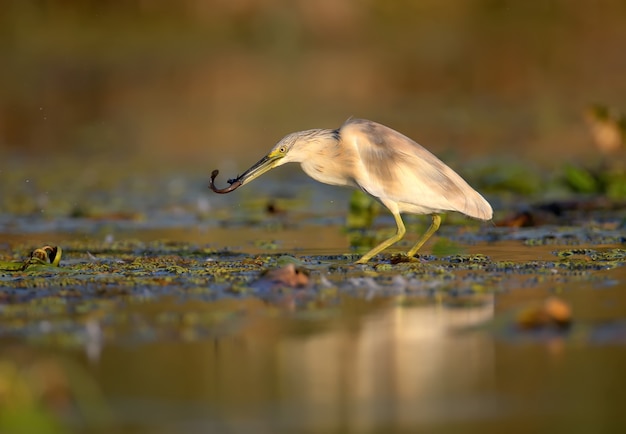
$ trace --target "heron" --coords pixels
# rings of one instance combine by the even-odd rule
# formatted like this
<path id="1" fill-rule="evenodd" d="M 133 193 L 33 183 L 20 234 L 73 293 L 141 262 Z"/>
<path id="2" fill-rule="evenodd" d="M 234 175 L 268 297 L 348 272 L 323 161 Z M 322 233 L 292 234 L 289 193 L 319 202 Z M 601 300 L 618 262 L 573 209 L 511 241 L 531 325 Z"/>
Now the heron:
<path id="1" fill-rule="evenodd" d="M 491 220 L 493 213 L 491 205 L 458 174 L 425 148 L 406 136 L 387 126 L 365 119 L 349 119 L 341 127 L 334 129 L 312 129 L 289 134 L 283 138 L 259 161 L 236 178 L 228 180 L 229 186 L 223 189 L 216 188 L 214 182 L 219 170 L 212 171 L 210 188 L 217 193 L 228 193 L 252 181 L 270 170 L 290 162 L 300 163 L 304 172 L 313 179 L 326 184 L 359 188 L 376 199 L 390 211 L 398 228 L 395 234 L 377 245 L 359 259 L 357 263 L 364 264 L 381 252 L 401 240 L 407 233 L 401 214 L 431 215 L 432 223 L 406 255 L 411 259 L 438 229 L 441 223 L 441 214 L 450 211 L 458 212 L 479 220 Z"/>

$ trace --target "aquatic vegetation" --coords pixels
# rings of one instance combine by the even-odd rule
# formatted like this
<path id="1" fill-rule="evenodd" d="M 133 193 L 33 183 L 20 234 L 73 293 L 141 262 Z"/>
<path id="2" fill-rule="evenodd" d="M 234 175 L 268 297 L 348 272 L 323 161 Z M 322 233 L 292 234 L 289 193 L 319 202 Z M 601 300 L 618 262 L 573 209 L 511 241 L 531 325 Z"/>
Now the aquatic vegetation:
<path id="1" fill-rule="evenodd" d="M 168 212 L 171 202 L 158 202 L 152 215 L 145 212 L 144 190 L 114 198 L 123 189 L 116 187 L 98 197 L 99 204 L 79 184 L 63 198 L 50 198 L 56 210 L 53 218 L 23 214 L 0 215 L 0 231 L 19 235 L 0 246 L 0 339 L 17 339 L 37 345 L 83 350 L 90 360 L 98 360 L 101 350 L 111 343 L 180 340 L 186 342 L 233 335 L 257 318 L 301 318 L 312 321 L 340 315 L 338 307 L 357 301 L 373 306 L 381 302 L 405 307 L 439 305 L 459 309 L 489 305 L 494 298 L 517 292 L 566 293 L 572 287 L 607 288 L 617 280 L 608 273 L 621 270 L 626 262 L 623 248 L 626 215 L 619 203 L 594 198 L 530 203 L 522 202 L 531 218 L 522 224 L 513 214 L 512 224 L 489 225 L 451 215 L 423 253 L 412 259 L 392 251 L 379 256 L 369 265 L 354 265 L 362 248 L 364 252 L 393 232 L 385 218 L 377 215 L 377 205 L 366 196 L 354 193 L 347 213 L 329 202 L 310 200 L 309 194 L 276 198 L 251 194 L 240 206 L 204 208 L 197 206 L 197 195 L 206 195 L 204 181 L 198 181 L 197 191 L 191 189 L 188 196 L 176 196 L 176 212 Z M 325 244 L 310 251 L 286 246 L 290 237 L 313 236 L 330 225 L 343 247 L 328 249 Z M 406 221 L 408 238 L 424 231 L 425 219 L 411 216 Z M 504 200 L 500 214 L 514 209 Z M 333 212 L 327 215 L 320 211 L 321 203 Z M 405 250 L 413 241 L 399 244 L 398 251 Z M 217 241 L 215 234 L 228 234 Z M 498 191 L 495 182 L 488 190 Z M 184 228 L 169 233 L 170 227 Z M 74 209 L 65 202 L 78 204 Z"/>
<path id="2" fill-rule="evenodd" d="M 178 336 L 204 336 L 217 330 L 227 330 L 241 319 L 240 306 L 216 308 L 220 315 L 209 314 L 205 320 L 190 320 L 191 316 L 179 317 L 169 315 L 174 305 L 156 311 L 156 318 L 141 308 L 174 299 L 181 303 L 235 300 L 258 300 L 288 311 L 303 312 L 329 308 L 346 297 L 365 298 L 403 297 L 404 303 L 433 303 L 443 299 L 452 304 L 482 303 L 483 296 L 536 285 L 562 286 L 568 282 L 586 281 L 590 284 L 602 284 L 607 279 L 599 272 L 621 267 L 626 263 L 626 251 L 620 248 L 566 248 L 546 250 L 554 259 L 527 261 L 496 260 L 481 254 L 423 255 L 411 261 L 402 260 L 403 256 L 383 255 L 381 261 L 368 265 L 355 265 L 352 255 L 322 256 L 295 256 L 278 253 L 255 255 L 217 250 L 188 243 L 160 241 L 146 243 L 129 240 L 115 243 L 65 242 L 60 267 L 39 264 L 24 269 L 22 265 L 4 269 L 0 275 L 0 308 L 2 312 L 0 337 L 18 335 L 31 339 L 73 346 L 85 346 L 89 341 L 85 326 L 97 324 L 104 342 L 111 337 L 109 330 L 123 328 L 129 339 L 155 339 L 163 333 Z M 199 305 L 186 314 L 202 318 L 209 305 Z M 46 261 L 56 262 L 51 247 Z M 46 334 L 41 333 L 42 320 L 46 325 Z M 16 246 L 17 251 L 29 250 L 25 247 Z M 136 328 L 138 320 L 143 326 Z"/>
<path id="3" fill-rule="evenodd" d="M 30 255 L 29 258 L 22 262 L 18 261 L 0 261 L 0 272 L 5 271 L 27 271 L 29 272 L 48 271 L 56 272 L 57 270 L 53 267 L 58 267 L 60 263 L 62 255 L 62 249 L 59 247 L 45 246 L 33 250 Z"/>

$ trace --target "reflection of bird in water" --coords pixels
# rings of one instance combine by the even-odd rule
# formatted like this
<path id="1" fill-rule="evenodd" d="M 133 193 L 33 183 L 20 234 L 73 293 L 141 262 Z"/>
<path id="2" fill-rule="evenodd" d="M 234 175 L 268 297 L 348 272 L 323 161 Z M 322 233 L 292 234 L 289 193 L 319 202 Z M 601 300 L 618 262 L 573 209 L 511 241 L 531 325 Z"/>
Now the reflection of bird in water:
<path id="1" fill-rule="evenodd" d="M 409 257 L 414 256 L 418 250 L 437 230 L 441 222 L 440 212 L 456 211 L 481 220 L 492 219 L 492 209 L 489 203 L 455 172 L 427 150 L 412 140 L 392 129 L 371 121 L 351 118 L 338 129 L 315 129 L 289 134 L 277 143 L 267 155 L 237 178 L 229 180 L 230 186 L 224 189 L 217 189 L 213 184 L 218 171 L 213 171 L 210 188 L 219 193 L 227 193 L 253 180 L 268 171 L 285 163 L 298 162 L 306 174 L 314 179 L 326 184 L 358 187 L 377 199 L 391 211 L 397 226 L 397 233 L 373 248 L 357 262 L 364 263 L 388 247 L 402 239 L 406 231 L 400 213 L 432 214 L 432 223 L 426 232 L 408 252 Z"/>
<path id="2" fill-rule="evenodd" d="M 585 117 L 590 128 L 594 142 L 598 149 L 605 155 L 613 154 L 624 147 L 626 139 L 626 117 L 618 114 L 610 110 L 607 106 L 599 104 L 593 104 L 585 111 Z"/>

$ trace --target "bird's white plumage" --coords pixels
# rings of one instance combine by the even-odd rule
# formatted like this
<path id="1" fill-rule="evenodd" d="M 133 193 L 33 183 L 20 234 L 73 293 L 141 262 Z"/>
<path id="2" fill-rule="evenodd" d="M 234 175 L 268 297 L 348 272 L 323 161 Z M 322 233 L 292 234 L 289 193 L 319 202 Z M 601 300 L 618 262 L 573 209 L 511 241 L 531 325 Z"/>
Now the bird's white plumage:
<path id="1" fill-rule="evenodd" d="M 360 119 L 350 119 L 337 129 L 316 129 L 289 134 L 276 144 L 269 154 L 238 178 L 241 184 L 249 182 L 272 168 L 290 162 L 298 162 L 306 173 L 314 179 L 327 184 L 359 187 L 377 199 L 389 209 L 395 217 L 398 228 L 397 234 L 379 245 L 363 256 L 360 262 L 364 262 L 385 248 L 401 239 L 406 231 L 399 213 L 433 214 L 433 223 L 427 232 L 409 253 L 414 254 L 437 229 L 441 220 L 437 214 L 448 211 L 456 211 L 481 220 L 491 220 L 493 212 L 490 204 L 459 175 L 426 149 L 411 139 L 390 128 L 372 121 Z"/>
<path id="2" fill-rule="evenodd" d="M 396 202 L 400 211 L 419 214 L 429 214 L 447 211 L 456 211 L 478 219 L 487 220 L 492 218 L 492 209 L 488 202 L 461 177 L 431 153 L 413 140 L 390 128 L 370 121 L 358 120 L 350 120 L 343 125 L 340 132 L 343 145 L 352 147 L 363 167 L 355 181 L 373 196 Z"/>

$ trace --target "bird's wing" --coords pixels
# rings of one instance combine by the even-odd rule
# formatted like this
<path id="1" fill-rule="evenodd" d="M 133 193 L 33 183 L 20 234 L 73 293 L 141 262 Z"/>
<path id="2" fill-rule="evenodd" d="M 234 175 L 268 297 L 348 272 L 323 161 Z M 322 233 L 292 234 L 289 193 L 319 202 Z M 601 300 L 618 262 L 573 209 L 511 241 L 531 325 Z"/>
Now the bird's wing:
<path id="1" fill-rule="evenodd" d="M 386 126 L 368 120 L 351 119 L 343 125 L 340 131 L 342 141 L 354 146 L 359 155 L 362 166 L 360 170 L 355 170 L 355 179 L 360 186 L 371 194 L 383 200 L 396 202 L 402 212 L 429 213 L 453 210 L 481 219 L 491 219 L 491 208 L 484 198 L 471 187 L 455 172 L 430 152 L 409 138 Z"/>

